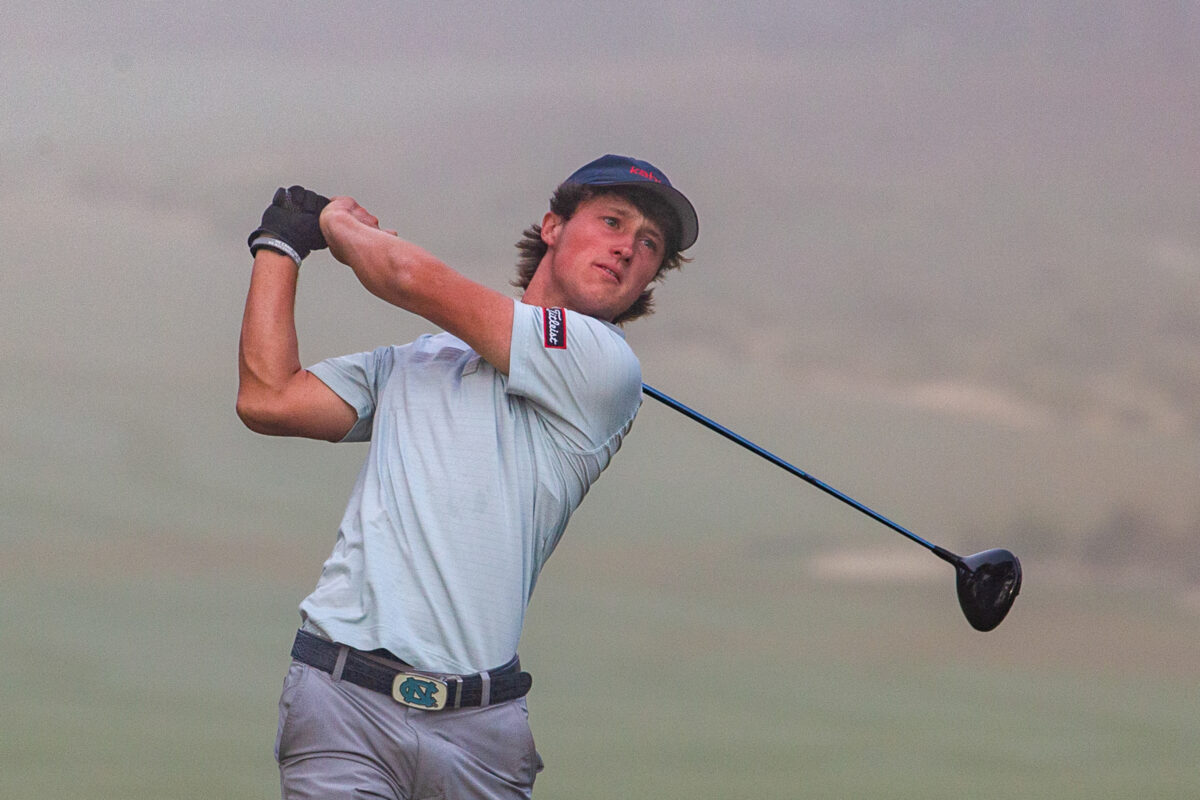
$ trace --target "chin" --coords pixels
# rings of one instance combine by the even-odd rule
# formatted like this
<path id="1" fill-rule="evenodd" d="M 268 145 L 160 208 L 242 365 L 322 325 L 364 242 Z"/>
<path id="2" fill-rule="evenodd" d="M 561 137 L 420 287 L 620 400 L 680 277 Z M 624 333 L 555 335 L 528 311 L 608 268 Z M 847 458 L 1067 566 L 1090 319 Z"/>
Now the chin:
<path id="1" fill-rule="evenodd" d="M 609 321 L 622 312 L 619 310 L 614 310 L 614 305 L 610 302 L 598 301 L 579 301 L 571 309 L 577 312 L 607 321 Z"/>

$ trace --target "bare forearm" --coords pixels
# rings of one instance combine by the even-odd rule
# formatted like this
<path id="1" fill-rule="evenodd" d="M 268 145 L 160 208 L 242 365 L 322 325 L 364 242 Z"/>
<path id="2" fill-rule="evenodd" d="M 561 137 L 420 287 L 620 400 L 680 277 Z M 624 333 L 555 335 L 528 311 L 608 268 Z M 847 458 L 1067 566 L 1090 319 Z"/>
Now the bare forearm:
<path id="1" fill-rule="evenodd" d="M 393 231 L 379 230 L 377 219 L 349 197 L 333 198 L 320 216 L 321 227 L 332 254 L 341 262 L 349 266 L 366 289 L 387 302 L 424 318 L 462 339 L 502 373 L 508 373 L 513 311 L 513 302 L 501 294 L 466 278 L 417 245 L 399 239 Z"/>
<path id="2" fill-rule="evenodd" d="M 256 253 L 242 324 L 239 351 L 239 385 L 238 408 L 239 414 L 251 413 L 265 395 L 281 392 L 292 377 L 301 370 L 294 314 L 298 269 L 289 258 L 264 247 Z"/>
<path id="3" fill-rule="evenodd" d="M 337 260 L 350 267 L 362 285 L 371 293 L 391 304 L 413 312 L 410 288 L 415 277 L 426 272 L 432 267 L 445 267 L 425 250 L 411 243 L 401 240 L 393 233 L 380 230 L 376 219 L 357 206 L 352 211 L 339 208 L 340 202 L 322 215 L 322 226 L 332 254 Z"/>

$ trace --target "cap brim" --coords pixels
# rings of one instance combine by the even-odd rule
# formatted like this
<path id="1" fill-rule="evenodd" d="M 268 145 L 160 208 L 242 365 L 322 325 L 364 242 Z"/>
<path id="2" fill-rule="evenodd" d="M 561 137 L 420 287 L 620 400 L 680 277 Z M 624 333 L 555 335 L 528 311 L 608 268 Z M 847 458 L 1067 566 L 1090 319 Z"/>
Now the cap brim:
<path id="1" fill-rule="evenodd" d="M 667 185 L 650 181 L 620 181 L 618 182 L 589 182 L 585 185 L 622 187 L 626 186 L 646 189 L 660 195 L 676 213 L 680 222 L 680 240 L 679 251 L 686 250 L 694 244 L 698 237 L 698 216 L 690 201 L 679 190 Z"/>

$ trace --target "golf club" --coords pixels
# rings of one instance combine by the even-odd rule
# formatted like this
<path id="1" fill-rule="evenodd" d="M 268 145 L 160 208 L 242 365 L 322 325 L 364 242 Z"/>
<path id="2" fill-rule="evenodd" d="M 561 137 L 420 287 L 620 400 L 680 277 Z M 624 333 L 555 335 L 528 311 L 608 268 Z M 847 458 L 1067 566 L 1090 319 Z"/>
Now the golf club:
<path id="1" fill-rule="evenodd" d="M 989 631 L 997 627 L 1007 614 L 1020 590 L 1022 574 L 1019 559 L 1007 549 L 990 549 L 964 558 L 926 540 L 761 447 L 643 382 L 642 389 L 645 394 L 727 438 L 929 550 L 955 567 L 957 594 L 962 611 L 970 624 L 979 631 Z"/>

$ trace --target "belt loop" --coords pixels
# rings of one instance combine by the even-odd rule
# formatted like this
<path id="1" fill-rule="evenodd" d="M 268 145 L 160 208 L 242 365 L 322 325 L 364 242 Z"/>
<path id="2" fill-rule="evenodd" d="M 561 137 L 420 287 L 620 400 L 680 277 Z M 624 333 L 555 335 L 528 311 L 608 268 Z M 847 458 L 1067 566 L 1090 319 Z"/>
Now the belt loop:
<path id="1" fill-rule="evenodd" d="M 480 704 L 482 708 L 490 705 L 490 674 L 486 671 L 482 671 L 480 675 L 482 683 L 481 690 L 481 700 Z"/>
<path id="2" fill-rule="evenodd" d="M 337 658 L 331 674 L 333 681 L 337 682 L 341 680 L 342 676 L 349 652 L 349 647 L 342 644 L 339 648 Z"/>

